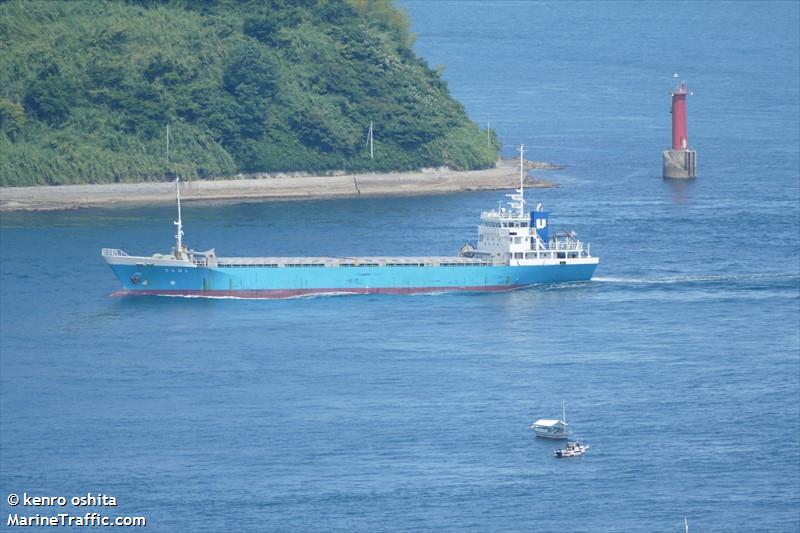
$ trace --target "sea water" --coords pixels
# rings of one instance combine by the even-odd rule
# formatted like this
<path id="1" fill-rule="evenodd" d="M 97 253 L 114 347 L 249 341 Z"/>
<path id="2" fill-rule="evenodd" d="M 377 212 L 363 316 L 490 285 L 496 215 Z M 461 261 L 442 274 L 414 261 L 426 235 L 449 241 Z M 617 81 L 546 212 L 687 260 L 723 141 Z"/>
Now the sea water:
<path id="1" fill-rule="evenodd" d="M 110 297 L 119 284 L 98 255 L 104 246 L 139 254 L 170 250 L 173 205 L 1 215 L 0 430 L 2 528 L 10 513 L 146 516 L 150 532 L 195 531 L 467 530 L 472 531 L 681 531 L 686 516 L 692 531 L 797 531 L 800 526 L 800 260 L 798 256 L 799 90 L 798 3 L 664 3 L 402 2 L 418 35 L 415 48 L 431 65 L 446 64 L 444 76 L 473 119 L 497 130 L 507 155 L 524 142 L 532 159 L 565 164 L 563 170 L 533 173 L 560 186 L 528 193 L 551 210 L 553 226 L 576 230 L 602 260 L 593 281 L 503 293 L 406 296 L 343 296 L 264 301 Z M 475 238 L 479 212 L 504 199 L 501 191 L 417 197 L 227 204 L 185 204 L 186 243 L 224 255 L 446 255 Z M 689 83 L 689 141 L 698 153 L 698 180 L 674 183 L 661 180 L 661 152 L 670 141 L 669 91 L 674 70 Z M 564 400 L 571 429 L 592 446 L 583 458 L 553 459 L 554 442 L 535 438 L 528 426 L 537 418 L 559 416 Z M 7 497 L 25 493 L 47 496 L 112 495 L 118 506 L 10 507 Z"/>

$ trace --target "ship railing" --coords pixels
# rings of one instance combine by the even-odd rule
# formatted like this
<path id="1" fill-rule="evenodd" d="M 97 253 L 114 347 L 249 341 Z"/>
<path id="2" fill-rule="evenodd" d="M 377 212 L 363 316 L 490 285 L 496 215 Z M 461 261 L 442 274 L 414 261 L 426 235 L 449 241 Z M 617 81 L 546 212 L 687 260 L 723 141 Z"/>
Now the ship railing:
<path id="1" fill-rule="evenodd" d="M 572 259 L 579 258 L 586 258 L 591 257 L 586 250 L 565 250 L 540 249 L 538 250 L 524 251 L 525 259 L 563 259 L 568 258 Z"/>
<path id="2" fill-rule="evenodd" d="M 544 244 L 544 246 L 538 246 L 533 242 L 530 252 L 526 251 L 526 257 L 528 253 L 534 258 L 556 259 L 569 258 L 586 258 L 591 257 L 589 247 L 580 241 L 576 240 L 555 240 Z"/>
<path id="3" fill-rule="evenodd" d="M 509 210 L 501 211 L 492 210 L 481 212 L 481 220 L 491 220 L 500 219 L 504 220 L 517 221 L 521 220 L 525 221 L 529 220 L 529 216 L 524 214 L 522 216 L 517 210 Z"/>
<path id="4" fill-rule="evenodd" d="M 123 250 L 111 248 L 102 248 L 102 256 L 111 257 L 128 257 L 128 254 L 123 251 Z"/>
<path id="5" fill-rule="evenodd" d="M 583 250 L 584 247 L 582 242 L 577 240 L 557 240 L 549 242 L 549 249 L 552 250 Z"/>

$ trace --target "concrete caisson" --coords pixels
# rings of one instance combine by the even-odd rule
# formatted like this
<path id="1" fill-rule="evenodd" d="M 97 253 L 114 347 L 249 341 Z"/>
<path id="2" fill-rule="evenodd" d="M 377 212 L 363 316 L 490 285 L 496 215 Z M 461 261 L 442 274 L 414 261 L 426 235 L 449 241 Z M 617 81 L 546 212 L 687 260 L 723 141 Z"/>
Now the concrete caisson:
<path id="1" fill-rule="evenodd" d="M 663 178 L 668 179 L 675 179 L 696 178 L 696 151 L 691 149 L 679 150 L 672 150 L 671 149 L 663 151 Z"/>

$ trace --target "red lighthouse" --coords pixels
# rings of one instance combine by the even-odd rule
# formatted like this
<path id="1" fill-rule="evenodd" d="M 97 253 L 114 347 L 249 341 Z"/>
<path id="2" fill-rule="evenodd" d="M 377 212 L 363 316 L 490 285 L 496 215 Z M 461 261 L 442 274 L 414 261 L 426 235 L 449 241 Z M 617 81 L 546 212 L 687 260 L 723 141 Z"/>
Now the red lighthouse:
<path id="1" fill-rule="evenodd" d="M 688 148 L 688 140 L 686 116 L 686 96 L 692 94 L 687 91 L 685 82 L 681 82 L 679 87 L 671 92 L 672 102 L 672 148 L 663 152 L 663 178 L 694 178 L 696 174 L 696 152 Z"/>
<path id="2" fill-rule="evenodd" d="M 688 145 L 688 141 L 686 125 L 686 103 L 687 89 L 683 81 L 678 88 L 671 93 L 672 99 L 672 150 L 685 150 Z"/>

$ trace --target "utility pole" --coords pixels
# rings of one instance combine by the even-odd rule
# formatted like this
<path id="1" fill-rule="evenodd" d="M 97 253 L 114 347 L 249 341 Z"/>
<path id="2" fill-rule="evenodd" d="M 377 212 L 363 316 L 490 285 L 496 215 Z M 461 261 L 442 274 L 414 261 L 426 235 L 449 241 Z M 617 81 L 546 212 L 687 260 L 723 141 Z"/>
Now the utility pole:
<path id="1" fill-rule="evenodd" d="M 374 159 L 373 140 L 373 123 L 371 120 L 368 133 L 368 141 L 370 152 L 370 159 Z"/>

